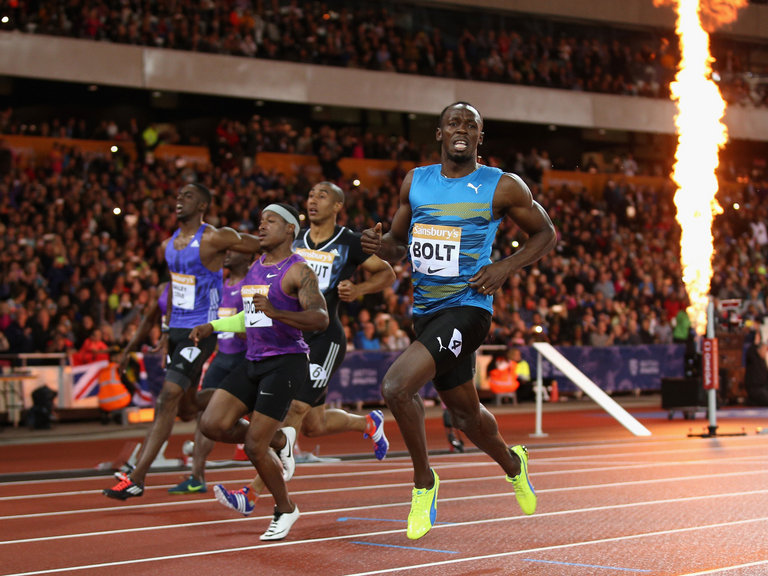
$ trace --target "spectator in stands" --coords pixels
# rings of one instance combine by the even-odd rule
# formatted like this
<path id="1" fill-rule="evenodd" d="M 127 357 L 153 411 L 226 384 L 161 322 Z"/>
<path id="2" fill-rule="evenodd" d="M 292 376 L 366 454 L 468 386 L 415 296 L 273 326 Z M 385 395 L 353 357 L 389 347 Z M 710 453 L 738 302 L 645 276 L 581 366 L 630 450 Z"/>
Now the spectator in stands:
<path id="1" fill-rule="evenodd" d="M 381 342 L 376 332 L 376 328 L 373 322 L 368 321 L 363 323 L 360 330 L 357 333 L 355 339 L 355 348 L 359 350 L 377 350 L 381 349 Z"/>
<path id="2" fill-rule="evenodd" d="M 382 349 L 394 351 L 406 349 L 410 344 L 411 340 L 405 331 L 401 329 L 397 321 L 393 317 L 388 317 L 386 324 L 386 331 L 381 341 L 381 347 Z"/>
<path id="3" fill-rule="evenodd" d="M 14 314 L 12 314 L 12 320 L 4 332 L 9 344 L 9 352 L 14 354 L 25 353 L 30 353 L 35 351 L 33 331 L 29 321 L 29 314 L 26 307 L 22 306 L 17 308 Z"/>
<path id="4" fill-rule="evenodd" d="M 109 360 L 109 345 L 104 341 L 102 329 L 98 328 L 94 328 L 89 336 L 84 341 L 78 352 L 78 363 L 84 364 L 104 360 Z"/>
<path id="5" fill-rule="evenodd" d="M 747 395 L 747 403 L 751 405 L 760 406 L 768 406 L 768 356 L 768 343 L 764 340 L 760 329 L 754 331 L 753 339 L 748 348 L 746 354 L 746 359 L 745 378 L 744 382 Z"/>

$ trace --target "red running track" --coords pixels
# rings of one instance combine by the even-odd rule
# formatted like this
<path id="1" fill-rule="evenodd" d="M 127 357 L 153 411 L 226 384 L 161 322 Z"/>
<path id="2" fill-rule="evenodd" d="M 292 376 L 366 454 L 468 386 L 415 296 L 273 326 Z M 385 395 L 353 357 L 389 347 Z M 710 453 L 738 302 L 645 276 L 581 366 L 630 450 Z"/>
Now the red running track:
<path id="1" fill-rule="evenodd" d="M 687 438 L 691 422 L 670 422 L 656 413 L 640 414 L 640 419 L 654 434 L 649 438 L 634 438 L 612 420 L 593 410 L 568 411 L 545 415 L 546 438 L 527 439 L 530 415 L 498 414 L 501 430 L 509 442 L 527 440 L 531 454 L 530 471 L 540 499 L 536 515 L 523 516 L 501 471 L 483 453 L 436 453 L 431 460 L 441 479 L 437 524 L 427 536 L 415 542 L 404 537 L 412 484 L 410 461 L 402 455 L 402 441 L 393 425 L 388 428 L 395 454 L 382 462 L 369 458 L 299 465 L 289 488 L 302 513 L 286 540 L 272 544 L 258 541 L 270 521 L 272 500 L 262 496 L 252 517 L 237 516 L 214 501 L 211 492 L 193 496 L 169 496 L 166 489 L 180 480 L 180 472 L 150 474 L 145 496 L 122 503 L 104 498 L 99 491 L 113 482 L 107 476 L 0 483 L 0 574 L 205 575 L 209 574 L 330 575 L 416 574 L 424 576 L 520 574 L 549 576 L 725 574 L 739 576 L 768 575 L 768 436 L 755 433 L 755 427 L 766 422 L 752 417 L 721 422 L 721 431 L 746 429 L 747 435 L 706 438 Z M 245 467 L 208 470 L 208 485 L 221 482 L 233 487 L 247 483 L 253 471 Z M 57 452 L 71 463 L 80 451 L 102 449 L 87 442 L 51 443 L 33 447 L 35 452 Z M 361 442 L 351 434 L 321 441 L 325 453 L 342 454 L 361 449 Z M 446 444 L 437 418 L 427 426 L 431 448 L 441 448 Z M 4 470 L 17 447 L 2 445 L 0 455 Z M 706 422 L 693 423 L 698 432 Z"/>

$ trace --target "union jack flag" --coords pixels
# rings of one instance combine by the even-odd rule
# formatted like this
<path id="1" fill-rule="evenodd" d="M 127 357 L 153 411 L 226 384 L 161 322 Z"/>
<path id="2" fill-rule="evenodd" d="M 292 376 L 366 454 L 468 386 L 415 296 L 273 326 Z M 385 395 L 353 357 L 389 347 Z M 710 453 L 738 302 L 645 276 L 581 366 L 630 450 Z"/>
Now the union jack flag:
<path id="1" fill-rule="evenodd" d="M 155 402 L 155 397 L 151 390 L 147 370 L 145 365 L 143 353 L 132 353 L 131 356 L 137 363 L 138 373 L 133 376 L 135 380 L 135 392 L 133 396 L 133 404 L 140 407 L 153 406 Z"/>
<path id="2" fill-rule="evenodd" d="M 88 363 L 72 367 L 73 391 L 73 400 L 81 400 L 88 397 L 97 396 L 99 389 L 98 377 L 100 370 L 108 365 L 108 361 L 103 360 L 95 362 Z"/>

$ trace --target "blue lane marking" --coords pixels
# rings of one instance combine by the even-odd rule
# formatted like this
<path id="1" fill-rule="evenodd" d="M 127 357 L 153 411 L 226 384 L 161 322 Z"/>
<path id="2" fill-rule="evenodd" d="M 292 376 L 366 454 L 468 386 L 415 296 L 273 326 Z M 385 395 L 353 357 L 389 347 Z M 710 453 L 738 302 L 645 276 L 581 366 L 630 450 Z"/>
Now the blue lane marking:
<path id="1" fill-rule="evenodd" d="M 351 541 L 351 543 L 355 544 L 371 546 L 384 547 L 404 549 L 418 551 L 422 551 L 442 553 L 451 554 L 457 554 L 457 551 L 453 551 L 433 549 L 413 547 L 397 545 L 381 544 L 358 541 Z"/>
<path id="2" fill-rule="evenodd" d="M 641 569 L 636 569 L 607 566 L 586 564 L 556 561 L 533 559 L 523 559 L 524 561 L 563 565 L 579 567 L 586 567 L 621 571 L 645 573 L 651 572 L 651 570 Z"/>
<path id="3" fill-rule="evenodd" d="M 405 522 L 404 520 L 386 519 L 376 518 L 354 517 L 340 517 L 336 520 L 340 522 L 345 522 L 351 520 L 367 520 L 383 522 L 394 522 L 401 523 Z"/>
<path id="4" fill-rule="evenodd" d="M 339 517 L 336 521 L 343 522 L 354 520 L 361 520 L 370 521 L 385 522 L 406 523 L 406 520 L 386 519 L 379 518 L 357 517 Z M 437 525 L 440 524 L 445 525 L 449 525 L 454 523 L 448 522 L 436 522 L 433 524 Z"/>

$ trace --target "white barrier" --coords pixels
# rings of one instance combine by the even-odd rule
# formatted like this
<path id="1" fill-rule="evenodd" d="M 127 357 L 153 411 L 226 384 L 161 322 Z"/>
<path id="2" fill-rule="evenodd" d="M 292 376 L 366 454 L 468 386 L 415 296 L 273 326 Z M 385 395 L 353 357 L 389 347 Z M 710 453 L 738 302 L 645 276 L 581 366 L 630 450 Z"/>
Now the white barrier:
<path id="1" fill-rule="evenodd" d="M 579 388 L 621 424 L 636 436 L 650 436 L 651 432 L 625 410 L 569 361 L 549 343 L 539 342 L 532 345 L 538 353 L 537 366 L 536 415 L 536 431 L 532 436 L 545 436 L 541 429 L 542 393 L 542 380 L 541 360 L 543 356 L 555 366 Z"/>

